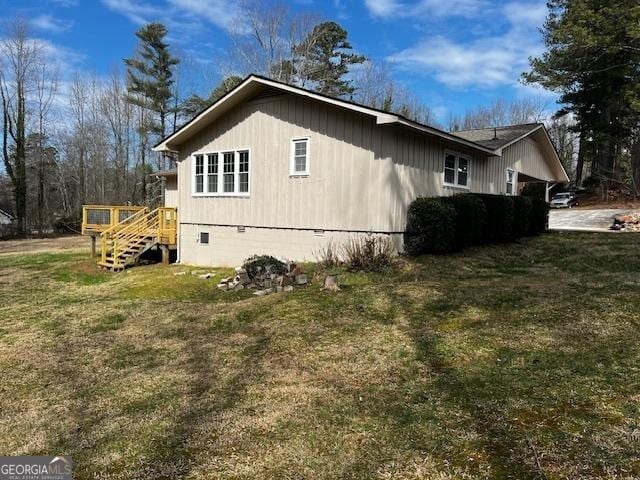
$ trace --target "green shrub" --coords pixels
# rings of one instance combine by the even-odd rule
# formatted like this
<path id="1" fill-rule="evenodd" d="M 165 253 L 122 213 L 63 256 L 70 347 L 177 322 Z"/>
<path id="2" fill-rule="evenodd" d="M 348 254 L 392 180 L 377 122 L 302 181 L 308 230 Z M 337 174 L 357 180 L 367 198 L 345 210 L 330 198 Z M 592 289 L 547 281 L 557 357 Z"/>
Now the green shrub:
<path id="1" fill-rule="evenodd" d="M 455 234 L 455 247 L 458 249 L 463 249 L 471 245 L 482 243 L 487 220 L 487 211 L 484 203 L 476 194 L 461 194 L 450 197 L 443 197 L 443 201 L 452 205 L 456 211 Z"/>
<path id="2" fill-rule="evenodd" d="M 383 271 L 392 266 L 394 254 L 394 248 L 392 240 L 389 236 L 377 235 L 368 234 L 370 235 L 356 237 L 349 239 L 343 247 L 342 256 L 349 269 L 353 271 L 361 271 L 378 272 Z"/>
<path id="3" fill-rule="evenodd" d="M 490 243 L 499 243 L 512 241 L 514 238 L 514 206 L 513 197 L 504 195 L 478 194 L 484 203 L 487 211 L 487 220 L 485 230 L 483 237 L 484 241 Z"/>
<path id="4" fill-rule="evenodd" d="M 529 218 L 529 226 L 528 235 L 534 236 L 546 231 L 548 224 L 549 206 L 547 202 L 539 198 L 532 198 L 532 206 Z"/>
<path id="5" fill-rule="evenodd" d="M 447 203 L 439 198 L 418 198 L 410 204 L 407 215 L 407 231 L 405 237 L 405 251 L 411 255 L 419 255 L 427 253 L 444 253 L 452 251 L 455 247 L 456 223 L 456 211 L 451 203 Z"/>
<path id="6" fill-rule="evenodd" d="M 286 266 L 283 262 L 269 255 L 254 255 L 245 260 L 242 267 L 245 269 L 250 279 L 255 278 L 256 274 L 260 272 L 266 271 L 277 275 L 281 275 L 285 272 Z"/>
<path id="7" fill-rule="evenodd" d="M 513 232 L 514 238 L 518 238 L 529 235 L 530 230 L 530 223 L 533 206 L 534 198 L 525 196 L 513 196 L 514 210 L 514 215 Z"/>

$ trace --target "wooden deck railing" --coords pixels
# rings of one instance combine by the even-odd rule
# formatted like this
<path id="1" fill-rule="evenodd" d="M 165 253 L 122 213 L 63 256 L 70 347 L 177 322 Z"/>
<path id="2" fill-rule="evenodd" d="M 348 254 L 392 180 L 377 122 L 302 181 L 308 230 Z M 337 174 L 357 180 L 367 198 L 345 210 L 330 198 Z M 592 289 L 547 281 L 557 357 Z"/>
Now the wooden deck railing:
<path id="1" fill-rule="evenodd" d="M 92 205 L 84 205 L 82 215 L 82 235 L 98 235 L 111 228 L 129 222 L 135 214 L 143 210 L 148 211 L 147 207 L 141 206 L 114 206 Z"/>
<path id="2" fill-rule="evenodd" d="M 102 263 L 106 262 L 107 255 L 116 260 L 135 244 L 144 243 L 158 244 L 170 246 L 177 245 L 177 209 L 168 207 L 161 207 L 149 212 L 140 210 L 126 220 L 127 222 L 108 229 L 100 234 L 101 242 L 101 251 Z"/>

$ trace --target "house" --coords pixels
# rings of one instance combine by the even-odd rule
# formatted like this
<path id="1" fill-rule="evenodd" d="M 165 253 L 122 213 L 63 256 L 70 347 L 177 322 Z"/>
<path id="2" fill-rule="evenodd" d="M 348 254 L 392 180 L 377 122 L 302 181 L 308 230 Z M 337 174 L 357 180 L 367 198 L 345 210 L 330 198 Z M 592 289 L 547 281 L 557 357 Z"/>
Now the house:
<path id="1" fill-rule="evenodd" d="M 543 124 L 523 125 L 450 133 L 412 121 L 401 116 L 281 83 L 252 74 L 234 89 L 154 147 L 155 151 L 173 154 L 177 160 L 177 179 L 172 172 L 166 172 L 165 197 L 178 211 L 178 259 L 183 263 L 199 265 L 236 265 L 250 255 L 263 253 L 299 260 L 313 260 L 315 252 L 332 240 L 339 242 L 371 232 L 390 236 L 400 251 L 408 206 L 416 197 L 450 195 L 462 192 L 478 192 L 513 195 L 527 182 L 568 182 L 568 178 Z"/>
<path id="2" fill-rule="evenodd" d="M 0 209 L 0 236 L 8 234 L 12 232 L 15 218 L 9 213 L 5 211 Z"/>
<path id="3" fill-rule="evenodd" d="M 14 216 L 9 213 L 5 211 L 0 209 L 0 228 L 8 226 L 12 224 L 14 220 Z"/>

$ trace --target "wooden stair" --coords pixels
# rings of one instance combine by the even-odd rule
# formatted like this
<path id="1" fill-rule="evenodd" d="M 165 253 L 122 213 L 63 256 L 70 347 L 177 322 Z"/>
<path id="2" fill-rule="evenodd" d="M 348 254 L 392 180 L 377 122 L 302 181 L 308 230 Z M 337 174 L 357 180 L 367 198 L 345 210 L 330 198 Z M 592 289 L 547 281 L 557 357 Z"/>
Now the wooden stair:
<path id="1" fill-rule="evenodd" d="M 146 208 L 137 212 L 120 223 L 101 233 L 101 242 L 102 254 L 98 266 L 111 271 L 122 271 L 126 268 L 137 264 L 142 254 L 151 248 L 159 244 L 175 244 L 176 230 L 176 209 L 162 207 L 149 212 Z"/>

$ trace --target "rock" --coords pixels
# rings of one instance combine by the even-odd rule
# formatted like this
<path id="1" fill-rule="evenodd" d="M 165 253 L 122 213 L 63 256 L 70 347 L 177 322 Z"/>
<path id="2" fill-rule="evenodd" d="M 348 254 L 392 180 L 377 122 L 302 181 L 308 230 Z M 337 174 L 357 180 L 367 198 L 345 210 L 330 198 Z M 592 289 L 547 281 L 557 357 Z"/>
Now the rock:
<path id="1" fill-rule="evenodd" d="M 186 275 L 187 272 L 185 271 L 181 271 L 183 272 L 178 272 L 173 274 L 173 276 L 182 276 Z"/>
<path id="2" fill-rule="evenodd" d="M 269 289 L 258 290 L 253 293 L 254 295 L 259 296 L 264 296 L 269 294 L 273 292 L 273 289 L 271 288 L 267 288 Z"/>
<path id="3" fill-rule="evenodd" d="M 327 275 L 324 281 L 324 283 L 323 290 L 332 291 L 338 291 L 340 290 L 337 279 L 337 275 Z"/>
<path id="4" fill-rule="evenodd" d="M 295 277 L 295 283 L 298 285 L 304 285 L 308 283 L 308 280 L 307 275 L 303 274 L 297 274 Z"/>
<path id="5" fill-rule="evenodd" d="M 244 285 L 251 283 L 251 281 L 249 275 L 245 272 L 247 271 L 241 271 L 243 272 L 239 272 L 236 278 L 236 279 Z"/>
<path id="6" fill-rule="evenodd" d="M 274 291 L 278 293 L 283 292 L 283 287 L 281 286 L 276 286 Z"/>
<path id="7" fill-rule="evenodd" d="M 206 274 L 202 274 L 198 275 L 199 278 L 204 279 L 210 279 L 213 275 L 210 273 L 204 273 Z"/>
<path id="8" fill-rule="evenodd" d="M 290 276 L 295 277 L 302 274 L 303 273 L 301 269 L 296 265 L 294 263 L 294 267 L 290 272 Z"/>
<path id="9" fill-rule="evenodd" d="M 235 270 L 236 274 L 247 273 L 245 269 L 242 267 L 236 267 Z"/>
<path id="10" fill-rule="evenodd" d="M 234 288 L 234 290 L 240 290 L 245 289 L 245 286 L 241 283 L 237 283 Z"/>
<path id="11" fill-rule="evenodd" d="M 227 290 L 228 288 L 228 284 L 226 283 L 222 283 L 222 282 L 217 284 L 217 288 L 221 290 Z"/>
<path id="12" fill-rule="evenodd" d="M 289 276 L 285 275 L 283 275 L 278 277 L 277 277 L 276 281 L 277 285 L 284 287 L 291 284 L 291 280 Z"/>
<path id="13" fill-rule="evenodd" d="M 290 292 L 294 290 L 294 287 L 291 285 L 286 285 L 288 286 L 284 286 L 283 289 L 284 292 Z"/>

